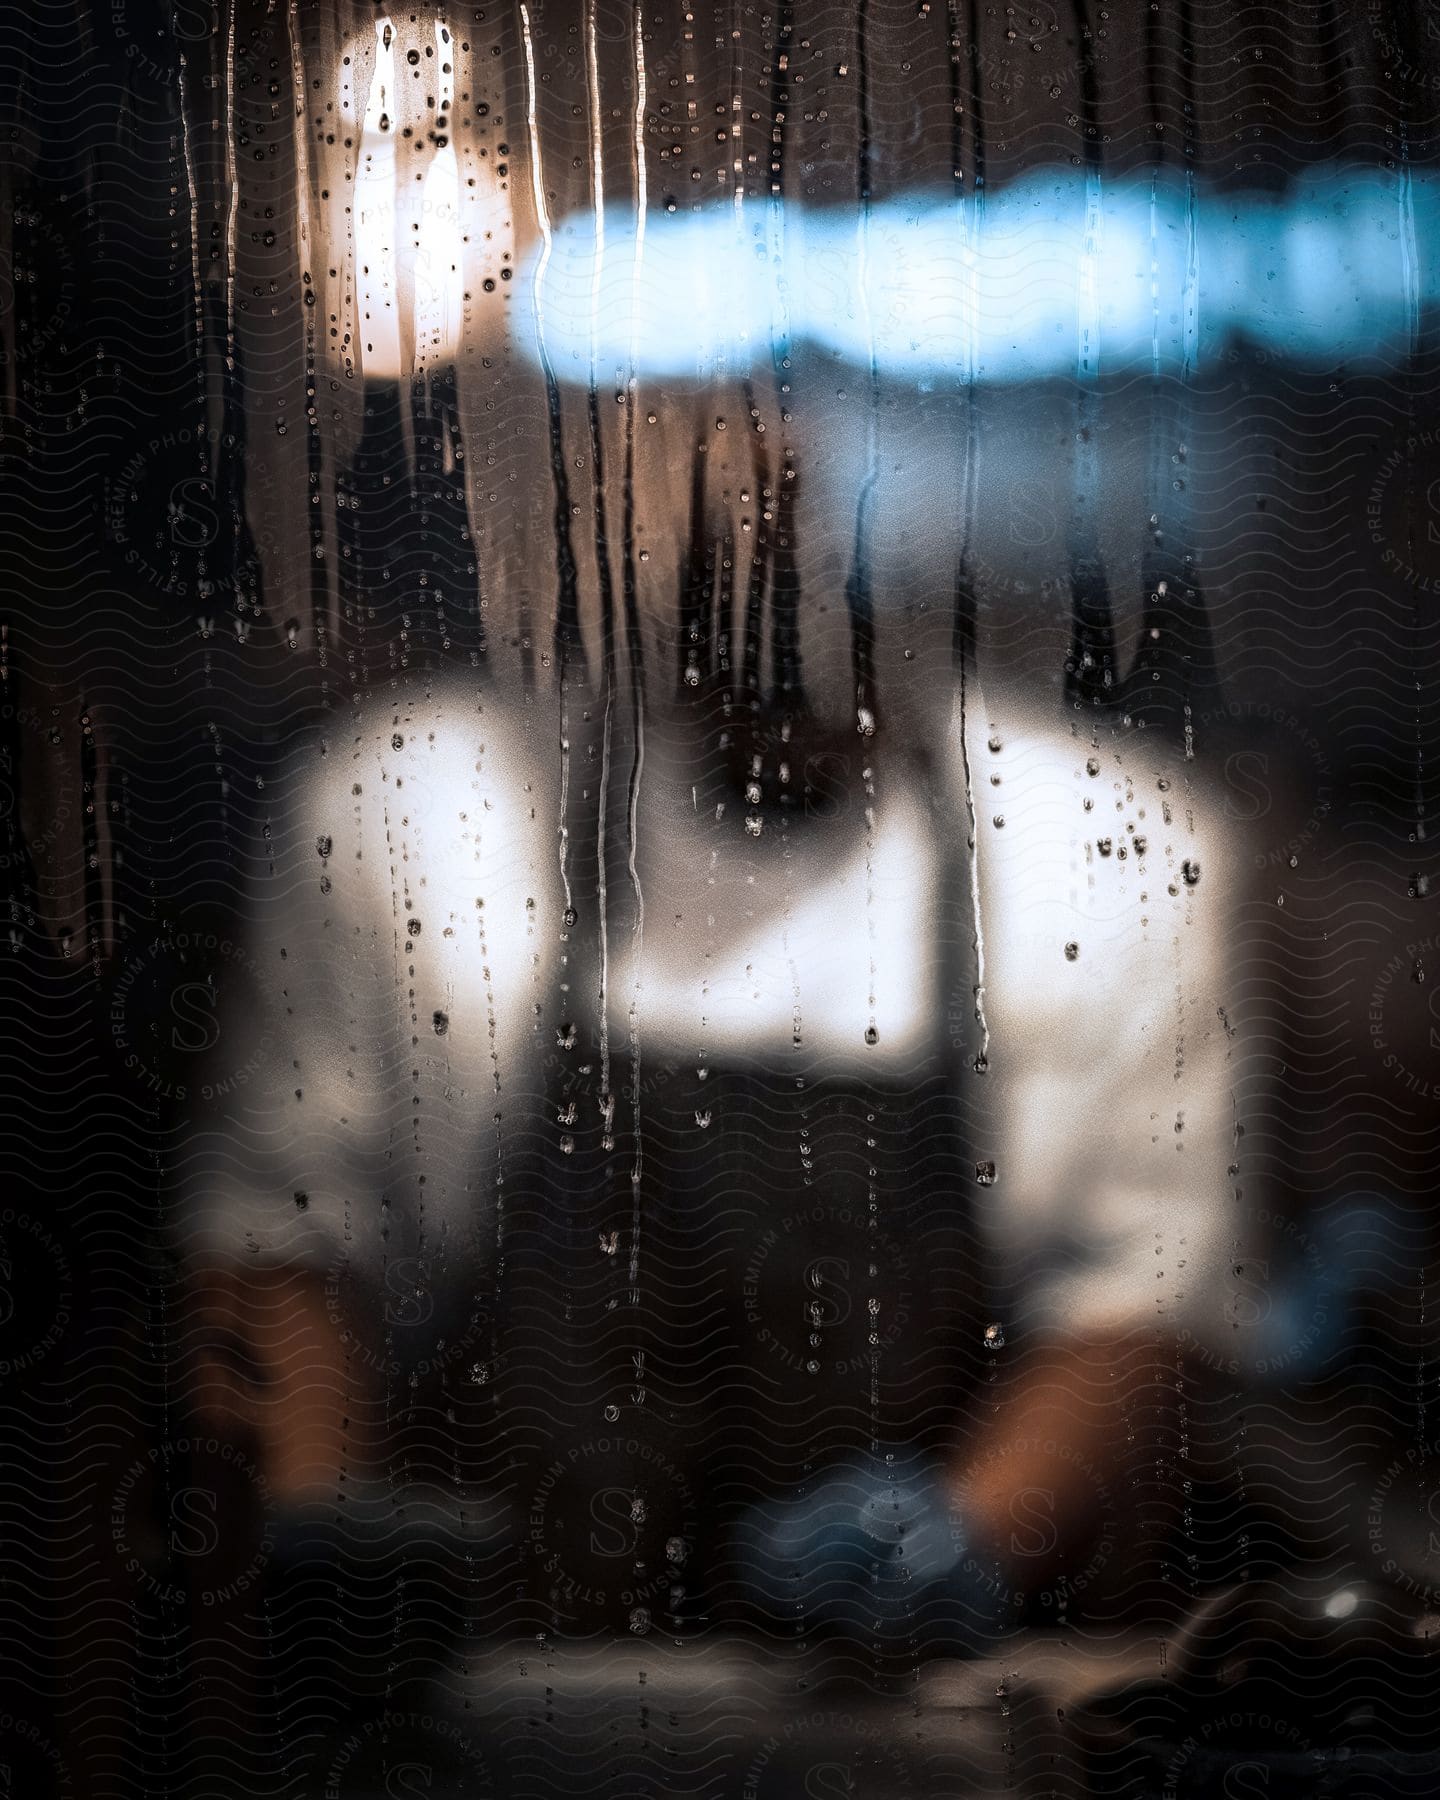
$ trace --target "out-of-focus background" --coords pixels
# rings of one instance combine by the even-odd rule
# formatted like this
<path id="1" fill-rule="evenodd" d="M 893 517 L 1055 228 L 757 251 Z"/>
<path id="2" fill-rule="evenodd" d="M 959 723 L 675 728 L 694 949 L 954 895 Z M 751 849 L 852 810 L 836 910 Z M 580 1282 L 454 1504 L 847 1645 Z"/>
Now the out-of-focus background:
<path id="1" fill-rule="evenodd" d="M 56 2 L 0 12 L 1 723 L 8 1155 L 0 1218 L 0 1594 L 6 1646 L 0 1772 L 14 1795 L 795 1795 L 1430 1795 L 1439 1513 L 1430 1356 L 1440 959 L 1430 822 L 1437 742 L 1437 26 L 1421 5 L 1036 4 L 378 6 L 287 0 Z"/>

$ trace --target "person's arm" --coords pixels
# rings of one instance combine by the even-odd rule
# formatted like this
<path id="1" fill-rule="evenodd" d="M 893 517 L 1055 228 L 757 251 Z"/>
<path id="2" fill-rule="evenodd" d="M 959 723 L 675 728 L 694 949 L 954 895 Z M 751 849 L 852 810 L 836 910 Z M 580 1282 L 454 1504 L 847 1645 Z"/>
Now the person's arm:
<path id="1" fill-rule="evenodd" d="M 996 1164 L 995 1186 L 981 1213 L 1002 1274 L 1025 1274 L 1014 1323 L 1080 1334 L 1193 1318 L 1218 1274 L 1228 1232 L 1235 1097 L 1225 943 L 1236 899 L 1234 830 L 1220 815 L 1218 797 L 1157 734 L 1037 728 L 1024 717 L 998 718 L 972 750 L 991 1062 L 982 1097 L 994 1139 L 983 1155 Z"/>
<path id="2" fill-rule="evenodd" d="M 190 1100 L 193 1126 L 170 1228 L 185 1271 L 183 1333 L 194 1359 L 191 1397 L 211 1429 L 258 1434 L 269 1480 L 280 1495 L 323 1490 L 345 1463 L 362 1464 L 367 1395 L 378 1395 L 392 1365 L 478 1351 L 440 1313 L 454 1299 L 443 1278 L 493 1247 L 496 1147 L 503 1132 L 533 1131 L 538 1034 L 554 1024 L 538 1007 L 550 980 L 559 916 L 554 799 L 513 730 L 503 730 L 472 705 L 398 717 L 378 711 L 361 734 L 336 733 L 277 777 L 269 866 L 257 877 L 249 931 L 237 935 L 238 978 L 219 990 L 216 1038 Z"/>
<path id="3" fill-rule="evenodd" d="M 1000 712 L 969 745 L 978 822 L 980 921 L 985 950 L 989 1069 L 979 1080 L 986 1137 L 976 1160 L 994 1163 L 993 1185 L 980 1190 L 978 1212 L 997 1313 L 999 1383 L 964 1401 L 968 1431 L 951 1489 L 979 1546 L 1009 1567 L 1015 1584 L 1079 1566 L 1116 1499 L 1128 1415 L 1157 1382 L 1156 1339 L 1224 1355 L 1226 1282 L 1240 1239 L 1254 1235 L 1237 1217 L 1231 1165 L 1242 1083 L 1226 944 L 1238 900 L 1235 831 L 1196 769 L 1156 736 L 1092 734 Z"/>

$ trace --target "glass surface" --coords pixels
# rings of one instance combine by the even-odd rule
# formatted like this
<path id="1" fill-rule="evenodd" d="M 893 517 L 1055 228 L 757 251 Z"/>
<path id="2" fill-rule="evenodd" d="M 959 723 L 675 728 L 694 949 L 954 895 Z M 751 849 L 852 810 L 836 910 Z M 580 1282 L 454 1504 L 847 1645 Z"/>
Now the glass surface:
<path id="1" fill-rule="evenodd" d="M 569 0 L 389 7 L 342 0 L 114 0 L 1 10 L 0 743 L 7 1115 L 0 1223 L 0 1794 L 763 1800 L 1433 1795 L 1440 1464 L 1433 1342 L 1440 945 L 1430 821 L 1440 746 L 1440 342 L 1440 29 L 1430 6 L 861 0 L 853 7 Z"/>

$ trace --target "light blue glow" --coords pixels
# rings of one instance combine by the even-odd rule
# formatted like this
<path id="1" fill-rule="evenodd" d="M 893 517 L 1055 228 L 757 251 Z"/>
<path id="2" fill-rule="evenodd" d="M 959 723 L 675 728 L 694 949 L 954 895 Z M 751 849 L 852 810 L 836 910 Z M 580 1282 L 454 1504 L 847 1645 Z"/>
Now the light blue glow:
<path id="1" fill-rule="evenodd" d="M 1408 355 L 1417 306 L 1435 298 L 1436 191 L 1393 170 L 1314 170 L 1281 196 L 1197 194 L 1191 211 L 1181 179 L 1124 178 L 1100 183 L 1098 208 L 1089 213 L 1085 171 L 1048 169 L 975 200 L 921 194 L 871 206 L 868 257 L 862 264 L 855 212 L 764 203 L 648 217 L 640 266 L 634 214 L 610 208 L 593 324 L 601 368 L 682 379 L 762 366 L 787 342 L 831 352 L 847 362 L 875 364 L 890 377 L 1018 382 L 1069 373 L 1093 376 L 1155 368 L 1203 367 L 1238 334 L 1297 359 L 1366 364 Z M 597 233 L 593 214 L 577 213 L 558 226 L 542 294 L 546 345 L 561 379 L 589 379 Z M 519 324 L 522 346 L 537 355 L 533 324 Z M 534 280 L 533 256 L 521 279 Z"/>

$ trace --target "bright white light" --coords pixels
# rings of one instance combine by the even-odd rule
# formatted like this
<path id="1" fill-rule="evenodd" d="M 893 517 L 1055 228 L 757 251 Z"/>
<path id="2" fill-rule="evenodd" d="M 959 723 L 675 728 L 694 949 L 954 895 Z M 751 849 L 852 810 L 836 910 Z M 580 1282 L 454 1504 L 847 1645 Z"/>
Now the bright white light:
<path id="1" fill-rule="evenodd" d="M 459 346 L 463 315 L 463 238 L 460 219 L 460 178 L 453 135 L 436 152 L 423 183 L 420 226 L 413 273 L 415 301 L 415 342 L 417 363 L 449 360 Z M 453 50 L 447 29 L 436 23 L 436 50 L 440 70 L 437 115 L 445 119 L 454 117 L 454 85 Z"/>
<path id="2" fill-rule="evenodd" d="M 485 162 L 475 187 L 463 189 L 455 136 L 455 46 L 447 27 L 437 21 L 421 67 L 425 99 L 434 97 L 434 110 L 419 105 L 402 52 L 425 26 L 396 27 L 388 18 L 376 21 L 373 65 L 364 94 L 341 87 L 342 112 L 352 108 L 359 125 L 359 151 L 353 193 L 352 219 L 358 360 L 362 374 L 375 379 L 397 379 L 431 363 L 451 359 L 460 349 L 465 321 L 465 259 L 467 243 L 505 229 L 506 216 Z M 424 117 L 426 131 L 449 119 L 445 143 L 421 156 L 403 131 L 411 116 Z M 358 39 L 348 47 L 352 66 L 362 69 L 367 61 Z"/>
<path id="3" fill-rule="evenodd" d="M 376 22 L 376 58 L 364 114 L 354 204 L 356 275 L 361 324 L 361 363 L 367 373 L 392 377 L 400 373 L 396 191 L 396 133 L 393 126 L 396 104 L 393 32 L 387 19 Z"/>

